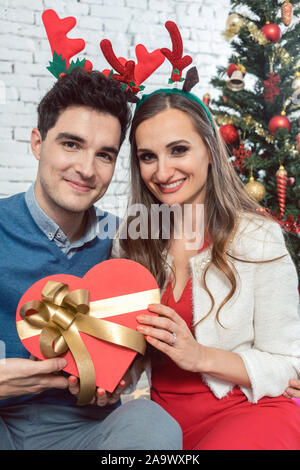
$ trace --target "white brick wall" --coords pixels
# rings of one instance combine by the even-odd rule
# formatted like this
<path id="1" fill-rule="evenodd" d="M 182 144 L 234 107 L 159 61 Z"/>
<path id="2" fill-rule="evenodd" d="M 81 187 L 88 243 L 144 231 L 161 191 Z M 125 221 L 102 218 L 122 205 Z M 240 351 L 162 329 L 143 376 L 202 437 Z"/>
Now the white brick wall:
<path id="1" fill-rule="evenodd" d="M 101 70 L 108 67 L 99 49 L 99 41 L 104 38 L 112 39 L 116 55 L 134 59 L 134 48 L 140 41 L 152 50 L 159 47 L 170 47 L 171 43 L 163 23 L 170 19 L 177 23 L 184 39 L 184 53 L 192 55 L 200 76 L 200 83 L 192 90 L 202 97 L 208 90 L 213 97 L 215 92 L 208 83 L 216 71 L 217 65 L 225 65 L 230 52 L 230 45 L 224 41 L 222 36 L 229 8 L 229 0 L 29 0 L 0 0 L 0 197 L 5 197 L 27 189 L 35 177 L 37 164 L 31 153 L 29 142 L 31 128 L 36 125 L 36 105 L 55 80 L 46 68 L 52 55 L 41 19 L 41 13 L 48 8 L 56 10 L 60 17 L 75 16 L 77 20 L 75 28 L 69 33 L 69 37 L 83 37 L 87 46 L 81 55 L 90 59 L 95 67 Z M 109 188 L 100 205 L 121 215 L 126 203 L 128 191 L 128 143 L 125 142 L 118 159 L 115 175 Z M 148 93 L 158 86 L 166 86 L 170 72 L 170 64 L 166 62 L 150 80 L 146 89 Z"/>

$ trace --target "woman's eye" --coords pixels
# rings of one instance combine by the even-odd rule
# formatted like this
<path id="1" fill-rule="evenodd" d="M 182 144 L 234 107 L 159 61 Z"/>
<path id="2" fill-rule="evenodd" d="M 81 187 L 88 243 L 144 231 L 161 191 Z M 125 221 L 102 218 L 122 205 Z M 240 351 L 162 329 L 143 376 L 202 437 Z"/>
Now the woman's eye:
<path id="1" fill-rule="evenodd" d="M 155 155 L 151 153 L 143 153 L 145 154 L 140 154 L 139 156 L 139 160 L 143 161 L 144 162 L 148 162 L 153 161 L 153 160 L 155 157 Z"/>
<path id="2" fill-rule="evenodd" d="M 188 148 L 185 146 L 176 146 L 172 148 L 172 154 L 177 155 L 181 155 L 187 152 Z"/>

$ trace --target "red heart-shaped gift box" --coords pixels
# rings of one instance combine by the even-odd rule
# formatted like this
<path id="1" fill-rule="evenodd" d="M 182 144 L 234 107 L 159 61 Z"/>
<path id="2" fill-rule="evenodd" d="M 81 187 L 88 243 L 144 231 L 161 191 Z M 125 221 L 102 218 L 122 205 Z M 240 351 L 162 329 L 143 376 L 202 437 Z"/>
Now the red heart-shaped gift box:
<path id="1" fill-rule="evenodd" d="M 41 293 L 48 281 L 52 280 L 63 283 L 68 285 L 70 292 L 79 289 L 88 289 L 90 297 L 90 314 L 94 305 L 102 304 L 97 318 L 136 330 L 137 325 L 136 316 L 141 313 L 151 314 L 147 309 L 150 303 L 160 303 L 158 286 L 156 280 L 148 270 L 138 263 L 124 259 L 112 259 L 98 264 L 88 271 L 82 279 L 72 275 L 64 274 L 52 275 L 39 280 L 28 289 L 19 301 L 16 318 L 18 333 L 25 348 L 36 357 L 43 360 L 47 358 L 41 352 L 39 344 L 39 334 L 35 332 L 25 335 L 21 335 L 22 325 L 17 322 L 24 322 L 20 314 L 21 307 L 27 302 L 35 300 L 42 300 Z M 96 375 L 96 385 L 103 388 L 109 392 L 113 391 L 133 361 L 137 353 L 129 348 L 98 339 L 86 333 L 80 332 L 82 340 L 92 359 Z M 71 352 L 69 350 L 61 356 L 67 359 L 67 366 L 63 369 L 68 373 L 79 377 L 78 369 Z M 110 314 L 110 309 L 115 312 Z"/>

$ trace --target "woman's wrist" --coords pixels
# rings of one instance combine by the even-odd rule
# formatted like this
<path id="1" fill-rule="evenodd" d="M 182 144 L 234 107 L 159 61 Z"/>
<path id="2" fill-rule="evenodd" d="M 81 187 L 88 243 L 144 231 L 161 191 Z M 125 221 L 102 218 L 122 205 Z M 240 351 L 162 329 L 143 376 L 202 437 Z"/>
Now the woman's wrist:
<path id="1" fill-rule="evenodd" d="M 197 364 L 194 371 L 213 376 L 219 379 L 247 387 L 252 387 L 242 358 L 236 353 L 230 351 L 204 346 L 199 344 L 199 352 Z"/>
<path id="2" fill-rule="evenodd" d="M 201 344 L 197 343 L 196 350 L 194 367 L 192 371 L 198 373 L 207 373 L 207 370 L 209 366 L 209 348 Z"/>

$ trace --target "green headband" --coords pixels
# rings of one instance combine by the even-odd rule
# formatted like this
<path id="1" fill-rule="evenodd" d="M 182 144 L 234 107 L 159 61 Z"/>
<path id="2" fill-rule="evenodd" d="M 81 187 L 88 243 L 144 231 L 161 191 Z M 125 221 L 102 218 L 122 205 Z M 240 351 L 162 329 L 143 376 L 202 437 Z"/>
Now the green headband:
<path id="1" fill-rule="evenodd" d="M 208 109 L 202 101 L 195 95 L 189 92 L 184 91 L 180 89 L 174 88 L 169 88 L 165 89 L 160 89 L 156 90 L 152 93 L 143 95 L 141 99 L 137 102 L 135 112 L 136 112 L 143 102 L 153 95 L 158 93 L 171 94 L 178 94 L 184 96 L 189 99 L 201 105 L 210 121 L 213 130 L 215 133 L 215 131 L 212 119 L 210 113 Z"/>

